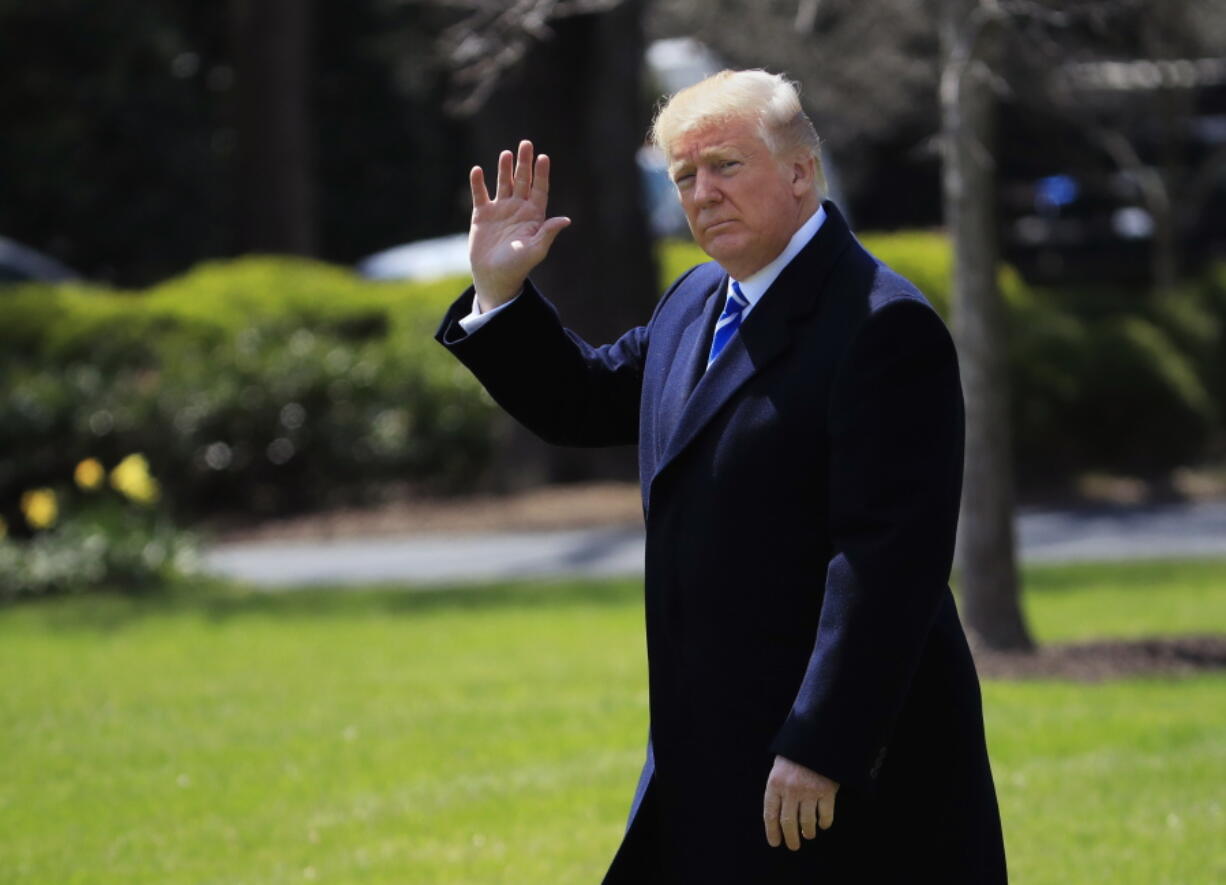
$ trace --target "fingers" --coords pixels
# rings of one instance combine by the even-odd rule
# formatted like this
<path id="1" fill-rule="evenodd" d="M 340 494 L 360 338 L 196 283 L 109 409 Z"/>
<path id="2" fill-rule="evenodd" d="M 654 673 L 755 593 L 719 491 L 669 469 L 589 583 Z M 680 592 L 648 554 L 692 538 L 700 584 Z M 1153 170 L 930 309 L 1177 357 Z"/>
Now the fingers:
<path id="1" fill-rule="evenodd" d="M 546 154 L 535 155 L 532 141 L 522 140 L 514 155 L 507 149 L 498 156 L 496 187 L 494 199 L 507 199 L 513 197 L 532 201 L 539 204 L 543 213 L 550 187 L 550 159 Z M 473 167 L 470 171 L 470 184 L 474 208 L 481 207 L 492 201 L 485 184 L 484 171 L 479 167 Z"/>
<path id="2" fill-rule="evenodd" d="M 528 198 L 532 189 L 533 163 L 533 144 L 527 140 L 521 140 L 518 147 L 514 177 L 514 196 L 521 198 Z"/>
<path id="3" fill-rule="evenodd" d="M 534 147 L 530 140 L 521 140 L 514 156 L 508 149 L 501 152 L 498 158 L 496 192 L 496 199 L 505 199 L 513 196 L 520 199 L 534 199 L 543 203 L 547 197 L 549 188 L 549 158 L 543 154 L 534 158 Z M 488 193 L 482 190 L 486 200 L 480 201 L 475 184 L 480 169 L 476 167 L 470 173 L 470 183 L 473 187 L 474 207 L 489 202 Z M 480 173 L 480 180 L 484 185 L 484 174 Z"/>
<path id="4" fill-rule="evenodd" d="M 800 802 L 800 826 L 802 838 L 810 841 L 816 837 L 818 824 L 817 799 L 807 798 Z"/>
<path id="5" fill-rule="evenodd" d="M 783 838 L 779 820 L 782 801 L 780 794 L 768 784 L 764 799 L 763 819 L 765 828 L 766 838 L 770 847 L 778 847 L 782 842 Z"/>
<path id="6" fill-rule="evenodd" d="M 500 153 L 498 161 L 497 186 L 497 199 L 507 199 L 512 195 L 514 186 L 513 177 L 513 155 L 509 150 L 505 150 Z"/>
<path id="7" fill-rule="evenodd" d="M 789 850 L 795 851 L 799 850 L 801 843 L 798 815 L 798 803 L 791 802 L 785 795 L 779 818 L 779 823 L 786 844 Z"/>
<path id="8" fill-rule="evenodd" d="M 478 209 L 490 202 L 488 191 L 485 184 L 484 173 L 480 166 L 474 166 L 470 171 L 470 186 L 472 197 L 473 208 Z"/>
<path id="9" fill-rule="evenodd" d="M 540 154 L 536 159 L 533 181 L 532 192 L 533 198 L 539 201 L 544 205 L 547 201 L 550 185 L 550 175 L 551 161 L 547 154 Z"/>
<path id="10" fill-rule="evenodd" d="M 801 843 L 797 812 L 799 804 L 792 798 L 769 786 L 764 798 L 763 818 L 768 845 L 775 848 L 785 843 L 790 850 L 799 850 Z"/>
<path id="11" fill-rule="evenodd" d="M 832 825 L 834 820 L 835 806 L 835 801 L 837 793 L 837 787 L 834 792 L 825 794 L 819 798 L 817 803 L 818 819 L 818 824 L 822 830 L 828 830 Z"/>

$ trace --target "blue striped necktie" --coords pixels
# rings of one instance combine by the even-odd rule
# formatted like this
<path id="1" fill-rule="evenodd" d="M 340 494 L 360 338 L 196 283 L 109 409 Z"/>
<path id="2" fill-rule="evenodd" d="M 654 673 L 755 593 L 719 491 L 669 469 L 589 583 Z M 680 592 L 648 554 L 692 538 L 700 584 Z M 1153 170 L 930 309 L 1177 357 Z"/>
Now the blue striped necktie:
<path id="1" fill-rule="evenodd" d="M 712 364 L 718 355 L 733 336 L 741 324 L 745 309 L 750 305 L 738 282 L 733 281 L 723 310 L 716 324 L 708 360 L 708 367 Z"/>

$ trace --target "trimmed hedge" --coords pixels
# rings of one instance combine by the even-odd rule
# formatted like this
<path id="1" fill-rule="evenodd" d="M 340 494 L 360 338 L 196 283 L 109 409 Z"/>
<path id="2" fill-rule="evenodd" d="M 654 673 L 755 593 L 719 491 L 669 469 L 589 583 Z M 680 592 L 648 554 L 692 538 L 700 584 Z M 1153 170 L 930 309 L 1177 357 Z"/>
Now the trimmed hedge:
<path id="1" fill-rule="evenodd" d="M 111 466 L 127 453 L 144 452 L 165 491 L 164 501 L 179 517 L 233 511 L 265 514 L 369 499 L 405 485 L 442 492 L 469 487 L 484 475 L 493 443 L 495 408 L 467 372 L 431 339 L 440 316 L 466 281 L 453 279 L 427 284 L 371 283 L 337 267 L 296 259 L 251 257 L 229 262 L 212 262 L 143 292 L 120 292 L 79 285 L 15 287 L 0 292 L 0 515 L 19 528 L 16 502 L 24 489 L 56 482 L 87 456 Z M 1078 469 L 1150 471 L 1202 457 L 1220 443 L 1226 402 L 1226 364 L 1220 338 L 1226 319 L 1226 266 L 1218 266 L 1202 281 L 1158 300 L 1127 292 L 1030 289 L 1006 267 L 1000 275 L 1010 317 L 1010 357 L 1016 451 L 1025 473 L 1059 475 Z M 948 317 L 950 256 L 945 238 L 928 232 L 864 237 L 872 252 L 919 286 Z M 703 257 L 692 243 L 663 245 L 660 264 L 665 283 Z"/>
<path id="2" fill-rule="evenodd" d="M 256 257 L 209 264 L 140 294 L 75 287 L 26 286 L 0 295 L 0 494 L 8 517 L 21 490 L 71 473 L 73 464 L 90 455 L 110 465 L 129 452 L 144 452 L 167 492 L 166 503 L 180 515 L 233 511 L 268 513 L 360 500 L 395 482 L 409 482 L 441 490 L 464 485 L 480 474 L 487 457 L 492 406 L 473 379 L 430 338 L 458 284 L 454 281 L 430 285 L 374 284 L 334 267 L 303 260 Z"/>
<path id="3" fill-rule="evenodd" d="M 1160 297 L 1140 290 L 1101 287 L 1029 288 L 1011 268 L 1003 266 L 998 279 L 1008 312 L 1010 377 L 1015 455 L 1021 473 L 1028 478 L 1056 479 L 1087 469 L 1147 474 L 1204 458 L 1220 450 L 1226 389 L 1222 384 L 1222 324 L 1226 319 L 1226 299 L 1218 293 L 1226 274 L 1218 267 L 1213 275 Z M 935 233 L 869 237 L 869 247 L 884 261 L 916 283 L 948 319 L 951 258 L 947 242 Z"/>

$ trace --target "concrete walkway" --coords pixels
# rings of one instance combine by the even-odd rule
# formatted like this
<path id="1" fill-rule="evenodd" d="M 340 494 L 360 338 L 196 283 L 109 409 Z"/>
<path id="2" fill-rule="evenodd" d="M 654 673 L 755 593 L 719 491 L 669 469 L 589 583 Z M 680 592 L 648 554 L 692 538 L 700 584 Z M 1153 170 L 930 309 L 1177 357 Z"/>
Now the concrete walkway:
<path id="1" fill-rule="evenodd" d="M 571 576 L 601 577 L 641 575 L 643 555 L 643 531 L 637 527 L 611 527 L 560 531 L 453 534 L 424 534 L 408 537 L 354 539 L 308 542 L 258 542 L 221 545 L 205 552 L 205 569 L 211 573 L 269 587 L 320 584 L 364 584 L 394 582 L 437 585 L 496 579 L 517 579 Z M 1035 562 L 1106 560 L 1172 557 L 1226 557 L 1226 500 L 1146 507 L 1022 511 L 1018 519 L 1018 536 L 1022 560 Z"/>

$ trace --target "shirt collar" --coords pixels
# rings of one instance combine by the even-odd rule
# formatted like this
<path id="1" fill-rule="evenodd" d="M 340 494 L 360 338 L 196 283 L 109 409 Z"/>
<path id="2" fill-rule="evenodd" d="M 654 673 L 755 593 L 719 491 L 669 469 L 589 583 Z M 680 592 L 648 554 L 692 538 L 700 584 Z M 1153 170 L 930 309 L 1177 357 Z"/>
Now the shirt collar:
<path id="1" fill-rule="evenodd" d="M 770 263 L 745 279 L 737 281 L 749 305 L 746 311 L 752 309 L 795 256 L 811 241 L 823 224 L 827 215 L 823 206 L 819 205 L 817 211 L 811 215 L 793 235 L 785 249 Z M 733 281 L 730 277 L 728 287 L 729 292 Z"/>

